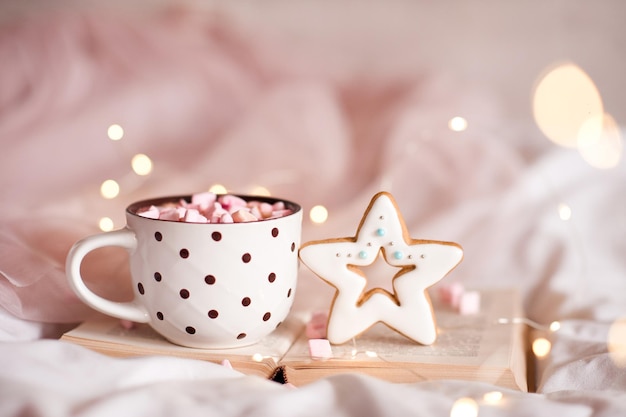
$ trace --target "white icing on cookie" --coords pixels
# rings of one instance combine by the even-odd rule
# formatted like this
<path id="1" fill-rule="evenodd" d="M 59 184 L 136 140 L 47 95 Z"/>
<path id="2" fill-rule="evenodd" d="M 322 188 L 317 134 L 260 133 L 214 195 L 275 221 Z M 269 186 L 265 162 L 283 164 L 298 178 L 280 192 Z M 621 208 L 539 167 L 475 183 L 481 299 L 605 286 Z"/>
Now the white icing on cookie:
<path id="1" fill-rule="evenodd" d="M 433 311 L 426 289 L 439 281 L 461 261 L 463 256 L 462 248 L 457 243 L 428 240 L 416 240 L 410 238 L 403 219 L 391 194 L 382 191 L 373 197 L 358 228 L 356 237 L 306 242 L 299 251 L 301 261 L 321 278 L 337 289 L 330 311 L 327 333 L 327 339 L 334 344 L 344 343 L 359 335 L 378 322 L 382 322 L 416 342 L 429 345 L 435 342 L 437 335 Z M 378 287 L 364 293 L 367 282 L 366 276 L 359 268 L 374 263 L 380 253 L 389 265 L 401 268 L 392 279 L 393 293 Z"/>

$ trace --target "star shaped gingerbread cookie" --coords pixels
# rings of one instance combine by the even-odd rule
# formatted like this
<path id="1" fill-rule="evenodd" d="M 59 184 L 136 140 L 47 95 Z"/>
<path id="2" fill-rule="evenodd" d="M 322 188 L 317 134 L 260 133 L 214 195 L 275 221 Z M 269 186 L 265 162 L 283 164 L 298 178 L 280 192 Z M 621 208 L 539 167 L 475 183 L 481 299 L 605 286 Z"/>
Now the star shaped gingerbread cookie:
<path id="1" fill-rule="evenodd" d="M 364 332 L 376 323 L 381 322 L 416 342 L 428 345 L 435 342 L 437 335 L 434 312 L 426 289 L 439 281 L 461 262 L 464 250 L 457 244 L 452 242 L 412 239 L 392 195 L 386 192 L 380 192 L 373 197 L 358 227 L 356 236 L 307 242 L 300 248 L 299 255 L 303 263 L 317 275 L 337 289 L 330 311 L 327 329 L 327 339 L 334 344 L 344 343 Z M 391 266 L 400 268 L 392 278 L 393 292 L 378 287 L 365 292 L 367 277 L 361 268 L 373 264 L 380 255 Z"/>

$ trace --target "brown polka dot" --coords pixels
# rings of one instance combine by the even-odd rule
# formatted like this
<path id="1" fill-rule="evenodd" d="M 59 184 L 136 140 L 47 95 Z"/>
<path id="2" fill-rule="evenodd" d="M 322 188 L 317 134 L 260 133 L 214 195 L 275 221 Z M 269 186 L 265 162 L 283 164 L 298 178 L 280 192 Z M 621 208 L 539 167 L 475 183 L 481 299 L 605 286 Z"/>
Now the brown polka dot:
<path id="1" fill-rule="evenodd" d="M 210 310 L 208 313 L 208 317 L 212 319 L 213 319 L 217 318 L 219 314 L 217 310 Z"/>
<path id="2" fill-rule="evenodd" d="M 272 283 L 274 282 L 276 278 L 276 274 L 272 272 L 268 276 L 268 280 L 271 284 Z"/>
<path id="3" fill-rule="evenodd" d="M 295 250 L 295 242 L 292 242 L 291 247 L 291 251 L 294 252 Z"/>
<path id="4" fill-rule="evenodd" d="M 251 255 L 249 253 L 245 253 L 242 257 L 242 261 L 245 263 L 249 263 L 251 260 Z"/>
<path id="5" fill-rule="evenodd" d="M 196 333 L 196 329 L 195 328 L 191 326 L 187 326 L 185 330 L 186 330 L 187 333 L 192 335 Z"/>
<path id="6" fill-rule="evenodd" d="M 214 241 L 220 241 L 222 239 L 222 235 L 220 232 L 214 231 L 211 236 Z"/>
<path id="7" fill-rule="evenodd" d="M 188 249 L 182 248 L 179 253 L 182 259 L 183 258 L 187 258 L 189 257 L 189 253 Z"/>
<path id="8" fill-rule="evenodd" d="M 155 272 L 154 275 L 154 279 L 158 282 L 160 282 L 162 280 L 162 276 L 159 272 Z"/>
<path id="9" fill-rule="evenodd" d="M 188 290 L 186 289 L 181 289 L 179 293 L 181 298 L 185 299 L 189 298 L 190 294 Z"/>
<path id="10" fill-rule="evenodd" d="M 287 298 L 288 298 L 290 297 L 292 293 L 292 289 L 290 287 L 287 293 Z"/>
<path id="11" fill-rule="evenodd" d="M 240 333 L 237 337 L 238 340 L 245 338 L 247 336 L 246 333 Z"/>
<path id="12" fill-rule="evenodd" d="M 144 287 L 142 283 L 138 283 L 137 285 L 138 291 L 141 295 L 144 295 L 145 291 Z"/>
<path id="13" fill-rule="evenodd" d="M 277 228 L 273 228 L 271 232 L 271 233 L 273 237 L 277 237 L 279 233 L 279 229 Z"/>
<path id="14" fill-rule="evenodd" d="M 270 319 L 271 315 L 271 313 L 270 312 L 266 312 L 263 317 L 263 321 L 268 321 Z"/>
<path id="15" fill-rule="evenodd" d="M 206 277 L 205 275 L 205 283 L 209 285 L 211 285 L 215 284 L 216 280 L 215 276 L 211 275 L 207 275 Z"/>
<path id="16" fill-rule="evenodd" d="M 163 320 L 164 318 L 163 313 L 159 311 L 159 312 L 156 313 L 156 317 L 160 320 Z"/>
<path id="17" fill-rule="evenodd" d="M 157 241 L 161 241 L 163 237 L 161 233 L 161 232 L 156 231 L 158 232 L 155 232 L 154 236 Z"/>
<path id="18" fill-rule="evenodd" d="M 244 297 L 241 302 L 243 306 L 247 306 L 246 307 L 250 305 L 251 303 L 251 299 L 248 297 Z"/>

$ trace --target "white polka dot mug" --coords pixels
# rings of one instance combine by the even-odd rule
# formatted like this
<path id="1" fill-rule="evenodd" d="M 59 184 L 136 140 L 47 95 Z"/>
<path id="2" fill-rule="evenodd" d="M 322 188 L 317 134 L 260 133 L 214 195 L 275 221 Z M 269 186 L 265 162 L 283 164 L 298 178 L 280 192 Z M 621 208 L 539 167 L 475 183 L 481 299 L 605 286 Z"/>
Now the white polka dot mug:
<path id="1" fill-rule="evenodd" d="M 169 341 L 184 346 L 209 349 L 238 347 L 255 343 L 278 327 L 290 311 L 295 294 L 299 262 L 297 255 L 301 237 L 302 211 L 298 204 L 269 197 L 239 196 L 244 199 L 271 203 L 283 201 L 291 213 L 285 216 L 243 223 L 190 223 L 153 219 L 138 215 L 137 211 L 146 206 L 177 202 L 182 198 L 189 202 L 189 196 L 178 196 L 136 202 L 126 209 L 127 224 L 125 228 L 88 237 L 76 243 L 68 254 L 66 268 L 68 279 L 73 290 L 86 304 L 105 314 L 122 319 L 149 324 Z M 89 290 L 83 281 L 80 267 L 84 257 L 91 251 L 106 246 L 119 246 L 128 250 L 135 299 L 130 302 L 115 302 L 104 298 Z"/>

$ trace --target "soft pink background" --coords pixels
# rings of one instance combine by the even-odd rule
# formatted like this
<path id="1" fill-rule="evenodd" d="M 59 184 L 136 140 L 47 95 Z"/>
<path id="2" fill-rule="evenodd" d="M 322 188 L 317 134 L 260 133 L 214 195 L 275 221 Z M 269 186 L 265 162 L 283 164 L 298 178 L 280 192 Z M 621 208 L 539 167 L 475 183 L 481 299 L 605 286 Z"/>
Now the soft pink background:
<path id="1" fill-rule="evenodd" d="M 0 347 L 0 409 L 5 416 L 30 407 L 45 415 L 94 415 L 131 409 L 135 415 L 214 413 L 211 389 L 222 388 L 223 415 L 244 415 L 250 407 L 265 411 L 290 410 L 288 415 L 308 415 L 306 403 L 318 403 L 315 415 L 361 413 L 374 409 L 350 400 L 345 388 L 380 405 L 376 415 L 394 415 L 428 409 L 447 416 L 452 402 L 460 396 L 479 396 L 495 387 L 453 382 L 396 386 L 356 376 L 325 380 L 296 392 L 240 377 L 210 364 L 162 358 L 130 361 L 112 360 L 54 341 L 40 341 L 93 314 L 69 291 L 64 274 L 65 255 L 74 241 L 98 231 L 97 219 L 107 215 L 121 228 L 124 206 L 140 198 L 200 191 L 218 182 L 239 193 L 260 185 L 305 207 L 323 203 L 330 211 L 329 222 L 318 226 L 305 219 L 303 240 L 353 235 L 369 199 L 382 188 L 394 194 L 413 237 L 457 241 L 465 248 L 465 260 L 448 278 L 472 287 L 513 286 L 521 289 L 528 317 L 539 322 L 563 321 L 563 330 L 553 336 L 553 356 L 542 363 L 539 383 L 543 396 L 510 393 L 509 404 L 517 414 L 609 415 L 624 408 L 625 371 L 610 360 L 606 339 L 611 323 L 626 314 L 626 214 L 625 162 L 610 170 L 594 170 L 574 151 L 553 146 L 533 123 L 530 105 L 533 86 L 543 72 L 557 62 L 573 61 L 595 81 L 607 111 L 623 126 L 626 115 L 624 6 L 619 2 L 411 2 L 398 0 L 390 2 L 214 2 L 192 6 L 188 3 L 75 4 L 71 2 L 4 4 L 0 29 L 0 209 L 0 338 L 13 342 Z M 123 252 L 112 249 L 93 256 L 86 273 L 97 292 L 121 299 L 129 296 Z M 325 309 L 333 291 L 302 267 L 299 294 L 298 309 Z M 139 151 L 153 158 L 154 171 L 142 178 L 130 170 L 130 158 Z M 100 182 L 111 177 L 121 183 L 121 196 L 107 201 L 99 195 Z M 105 134 L 113 122 L 125 127 L 125 139 L 113 143 Z M 446 124 L 458 114 L 469 120 L 466 132 L 452 132 Z M 572 220 L 562 222 L 556 209 L 562 201 L 572 208 Z M 613 398 L 592 390 L 615 390 Z M 82 370 L 94 369 L 88 382 Z"/>

